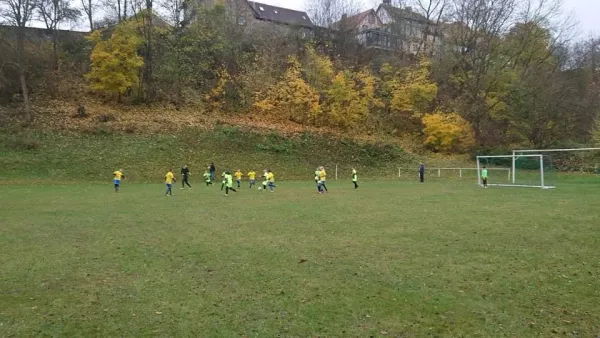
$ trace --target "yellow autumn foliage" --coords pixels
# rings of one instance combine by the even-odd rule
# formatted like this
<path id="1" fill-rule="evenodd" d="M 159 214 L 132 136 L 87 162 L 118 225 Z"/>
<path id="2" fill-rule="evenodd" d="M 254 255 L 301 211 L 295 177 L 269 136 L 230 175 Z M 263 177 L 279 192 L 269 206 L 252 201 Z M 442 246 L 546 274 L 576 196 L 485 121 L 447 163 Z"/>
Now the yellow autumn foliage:
<path id="1" fill-rule="evenodd" d="M 419 118 L 429 110 L 432 103 L 437 95 L 438 89 L 437 85 L 430 79 L 430 70 L 429 72 L 430 63 L 423 58 L 416 67 L 408 69 L 401 77 L 396 79 L 393 85 L 392 96 L 390 106 L 392 111 L 403 115 L 408 118 Z"/>
<path id="2" fill-rule="evenodd" d="M 330 86 L 325 93 L 325 104 L 323 108 L 325 114 L 323 124 L 328 124 L 331 126 L 347 129 L 357 128 L 366 118 L 372 108 L 381 106 L 381 101 L 376 98 L 376 79 L 365 69 L 357 72 L 338 72 L 334 78 Z"/>
<path id="3" fill-rule="evenodd" d="M 126 91 L 139 83 L 139 71 L 143 64 L 143 58 L 137 54 L 138 47 L 142 44 L 142 40 L 137 33 L 133 22 L 125 22 L 116 26 L 114 31 L 108 40 L 103 40 L 99 31 L 94 31 L 86 38 L 94 44 L 93 50 L 90 55 L 91 69 L 85 76 L 90 82 L 91 89 L 98 92 L 117 95 L 124 94 Z"/>
<path id="4" fill-rule="evenodd" d="M 449 113 L 436 112 L 436 113 L 423 115 L 422 122 L 424 127 L 423 132 L 425 139 L 424 144 L 432 150 L 442 152 L 466 152 L 474 146 L 475 142 L 471 125 L 457 113 Z"/>
<path id="5" fill-rule="evenodd" d="M 226 96 L 226 88 L 227 84 L 231 81 L 231 77 L 225 68 L 226 67 L 221 67 L 217 73 L 217 78 L 216 82 L 214 86 L 205 97 L 205 100 L 210 104 L 211 108 L 219 110 L 223 109 L 223 101 Z"/>
<path id="6" fill-rule="evenodd" d="M 332 61 L 326 55 L 321 55 L 311 46 L 307 46 L 305 54 L 306 54 L 305 60 L 302 69 L 302 71 L 305 76 L 307 83 L 320 92 L 325 90 L 331 83 L 334 75 L 334 70 Z"/>
<path id="7" fill-rule="evenodd" d="M 299 123 L 313 123 L 320 111 L 319 96 L 315 90 L 302 79 L 300 71 L 300 64 L 295 58 L 291 57 L 288 60 L 288 67 L 284 74 L 282 79 L 273 87 L 258 94 L 262 99 L 257 100 L 254 104 L 255 111 L 262 115 L 266 115 L 273 119 L 279 119 L 283 117 Z"/>

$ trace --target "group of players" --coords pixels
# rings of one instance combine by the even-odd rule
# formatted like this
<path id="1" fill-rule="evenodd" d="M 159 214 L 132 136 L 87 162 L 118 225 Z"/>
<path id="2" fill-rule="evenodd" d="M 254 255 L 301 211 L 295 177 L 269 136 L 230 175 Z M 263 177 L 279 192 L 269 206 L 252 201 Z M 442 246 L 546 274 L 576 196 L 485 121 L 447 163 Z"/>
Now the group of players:
<path id="1" fill-rule="evenodd" d="M 232 174 L 227 170 L 222 173 L 222 180 L 221 191 L 225 191 L 225 196 L 229 196 L 230 191 L 237 193 L 233 183 L 235 177 L 237 188 L 241 188 L 242 180 L 244 176 L 240 168 Z M 328 192 L 326 184 L 327 175 L 324 167 L 321 166 L 315 169 L 315 181 L 318 193 L 321 194 Z M 274 192 L 276 186 L 274 173 L 269 169 L 264 169 L 262 177 L 262 186 L 258 190 Z M 174 173 L 173 169 L 169 169 L 164 178 L 166 189 L 165 196 L 173 196 L 172 187 L 177 180 Z M 214 185 L 215 177 L 215 165 L 211 163 L 204 172 L 203 176 L 206 186 Z M 181 169 L 181 189 L 185 189 L 186 185 L 191 190 L 192 188 L 189 182 L 189 177 L 191 173 L 188 166 L 184 165 Z M 113 173 L 113 183 L 115 192 L 120 192 L 120 181 L 125 178 L 122 168 Z M 249 189 L 256 185 L 256 171 L 250 170 L 246 175 L 249 181 Z M 358 178 L 356 169 L 352 168 L 352 181 L 356 190 L 358 187 Z"/>
<path id="2" fill-rule="evenodd" d="M 227 170 L 222 173 L 222 180 L 221 191 L 225 190 L 225 196 L 229 196 L 229 191 L 237 192 L 233 184 L 233 178 L 235 177 L 238 190 L 241 186 L 242 178 L 244 176 L 239 168 L 233 175 Z M 262 185 L 258 190 L 274 192 L 276 186 L 274 173 L 269 169 L 265 169 L 261 177 L 263 178 Z M 172 187 L 177 181 L 173 169 L 169 169 L 164 178 L 166 189 L 165 196 L 173 196 Z M 206 186 L 214 185 L 215 171 L 214 163 L 207 167 L 203 175 Z M 188 166 L 184 165 L 181 169 L 181 189 L 185 189 L 186 185 L 191 190 L 192 188 L 189 182 L 189 178 L 191 174 Z M 114 190 L 117 194 L 120 190 L 120 181 L 125 178 L 122 168 L 113 172 L 113 180 Z M 252 188 L 256 183 L 256 171 L 250 170 L 247 174 L 249 181 L 249 188 Z"/>

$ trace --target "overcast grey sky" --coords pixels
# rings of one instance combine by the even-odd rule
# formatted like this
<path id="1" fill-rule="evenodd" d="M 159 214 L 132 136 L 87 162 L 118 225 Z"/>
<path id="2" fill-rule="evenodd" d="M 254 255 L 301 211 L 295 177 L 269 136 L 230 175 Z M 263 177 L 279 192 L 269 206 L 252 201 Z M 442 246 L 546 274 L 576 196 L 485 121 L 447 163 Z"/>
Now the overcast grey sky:
<path id="1" fill-rule="evenodd" d="M 579 22 L 580 33 L 584 38 L 591 33 L 596 34 L 600 34 L 600 0 L 563 0 L 563 9 L 565 14 L 572 13 L 575 19 Z M 306 0 L 255 0 L 258 2 L 300 10 L 304 10 L 305 6 Z M 375 0 L 362 0 L 366 4 L 372 4 Z"/>

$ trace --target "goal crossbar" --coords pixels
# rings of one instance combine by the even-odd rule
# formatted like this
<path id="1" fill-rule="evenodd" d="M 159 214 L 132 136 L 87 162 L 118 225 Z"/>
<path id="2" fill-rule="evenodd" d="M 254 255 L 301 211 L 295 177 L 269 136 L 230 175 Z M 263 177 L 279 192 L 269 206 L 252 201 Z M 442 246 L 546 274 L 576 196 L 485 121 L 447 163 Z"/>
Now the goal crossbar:
<path id="1" fill-rule="evenodd" d="M 515 155 L 513 151 L 513 155 L 499 155 L 481 156 L 477 156 L 477 169 L 478 185 L 482 186 L 480 159 L 497 158 L 512 158 L 512 184 L 487 184 L 490 186 L 515 187 L 526 187 L 548 189 L 552 189 L 556 186 L 551 186 L 545 185 L 544 178 L 544 161 L 543 159 L 544 155 L 538 154 L 531 154 Z M 515 165 L 517 157 L 534 158 L 539 158 L 540 164 L 540 185 L 532 185 L 514 184 L 515 180 Z"/>

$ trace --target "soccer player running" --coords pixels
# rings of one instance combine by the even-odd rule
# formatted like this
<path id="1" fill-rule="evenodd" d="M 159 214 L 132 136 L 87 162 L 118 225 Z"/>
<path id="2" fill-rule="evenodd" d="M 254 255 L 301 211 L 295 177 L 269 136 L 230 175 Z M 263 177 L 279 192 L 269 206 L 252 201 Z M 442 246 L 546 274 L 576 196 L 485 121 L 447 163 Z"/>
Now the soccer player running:
<path id="1" fill-rule="evenodd" d="M 221 176 L 222 176 L 222 180 L 221 191 L 223 191 L 226 185 L 227 181 L 227 176 L 226 178 L 227 172 L 228 171 L 224 172 L 223 172 Z"/>
<path id="2" fill-rule="evenodd" d="M 237 193 L 237 189 L 236 191 L 233 187 L 233 178 L 229 171 L 227 171 L 223 174 L 226 176 L 224 176 L 226 181 L 225 194 L 224 196 L 228 196 L 230 190 Z"/>
<path id="3" fill-rule="evenodd" d="M 165 176 L 166 192 L 166 196 L 172 196 L 172 184 L 176 182 L 176 178 L 175 177 L 172 169 L 169 169 Z"/>
<path id="4" fill-rule="evenodd" d="M 267 177 L 268 185 L 270 192 L 274 192 L 275 184 L 275 177 L 274 173 L 270 170 L 268 170 L 267 173 Z"/>
<path id="5" fill-rule="evenodd" d="M 320 169 L 319 174 L 319 183 L 320 189 L 319 193 L 328 192 L 328 190 L 326 186 L 326 177 L 327 175 L 324 167 L 322 166 L 318 169 Z"/>
<path id="6" fill-rule="evenodd" d="M 256 172 L 255 172 L 251 169 L 247 174 L 247 175 L 249 178 L 249 188 L 251 189 L 255 184 Z"/>
<path id="7" fill-rule="evenodd" d="M 262 185 L 263 191 L 266 191 L 267 187 L 268 179 L 267 180 L 268 173 L 267 169 L 264 169 L 262 177 L 263 181 L 262 180 Z"/>
<path id="8" fill-rule="evenodd" d="M 420 183 L 424 183 L 424 174 L 425 168 L 423 163 L 421 162 L 419 166 L 419 175 Z"/>
<path id="9" fill-rule="evenodd" d="M 319 177 L 320 169 L 318 166 L 315 170 L 315 181 L 318 193 L 319 192 L 321 192 L 320 182 Z"/>
<path id="10" fill-rule="evenodd" d="M 243 175 L 240 168 L 234 173 L 235 179 L 236 177 L 237 188 L 239 189 L 241 186 L 241 180 Z"/>
<path id="11" fill-rule="evenodd" d="M 113 182 L 115 193 L 118 193 L 120 190 L 120 181 L 125 178 L 125 175 L 123 173 L 123 169 L 116 170 L 118 171 L 113 172 L 114 178 L 113 177 Z"/>
<path id="12" fill-rule="evenodd" d="M 211 178 L 211 176 L 207 168 L 204 173 L 203 176 L 207 187 L 213 184 Z"/>
<path id="13" fill-rule="evenodd" d="M 357 171 L 354 167 L 352 170 L 352 179 L 354 186 L 355 190 L 356 189 L 359 187 L 357 183 L 358 180 L 357 175 Z"/>
<path id="14" fill-rule="evenodd" d="M 182 185 L 181 189 L 184 189 L 186 184 L 188 186 L 191 191 L 192 188 L 188 181 L 189 179 L 190 171 L 187 165 L 184 165 L 181 169 L 180 174 L 181 172 L 182 178 Z"/>
<path id="15" fill-rule="evenodd" d="M 486 188 L 488 187 L 488 171 L 485 165 L 482 170 L 481 175 L 483 183 L 483 187 Z"/>

